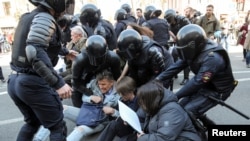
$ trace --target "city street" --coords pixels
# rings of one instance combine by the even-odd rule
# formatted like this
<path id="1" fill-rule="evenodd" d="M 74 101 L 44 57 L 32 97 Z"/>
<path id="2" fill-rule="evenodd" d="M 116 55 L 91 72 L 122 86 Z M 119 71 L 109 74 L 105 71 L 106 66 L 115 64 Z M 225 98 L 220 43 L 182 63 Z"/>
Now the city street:
<path id="1" fill-rule="evenodd" d="M 226 103 L 232 106 L 238 110 L 249 116 L 250 116 L 250 109 L 249 111 L 250 103 L 250 93 L 249 95 L 250 87 L 249 88 L 250 80 L 250 68 L 246 68 L 246 64 L 241 60 L 243 59 L 242 48 L 234 46 L 229 46 L 229 53 L 232 65 L 235 78 L 239 81 L 239 83 L 232 95 L 227 99 Z M 0 110 L 1 114 L 0 119 L 0 141 L 12 141 L 16 140 L 17 134 L 19 130 L 23 123 L 23 117 L 7 93 L 7 82 L 5 83 L 0 82 Z M 218 105 L 214 108 L 208 111 L 207 115 L 213 119 L 217 124 L 221 124 L 248 125 L 250 126 L 250 121 L 223 106 Z M 11 71 L 9 65 L 11 53 L 6 53 L 4 54 L 0 54 L 0 66 L 2 67 L 4 75 L 7 78 Z M 176 91 L 182 86 L 178 84 L 183 80 L 183 74 L 182 72 L 178 75 L 179 77 L 175 80 L 174 87 L 174 91 Z M 67 120 L 66 119 L 68 127 L 68 132 L 71 132 L 75 125 L 75 124 Z M 94 141 L 97 135 L 92 135 L 85 140 L 89 141 Z M 71 100 L 64 100 L 63 103 L 66 104 L 71 104 Z"/>

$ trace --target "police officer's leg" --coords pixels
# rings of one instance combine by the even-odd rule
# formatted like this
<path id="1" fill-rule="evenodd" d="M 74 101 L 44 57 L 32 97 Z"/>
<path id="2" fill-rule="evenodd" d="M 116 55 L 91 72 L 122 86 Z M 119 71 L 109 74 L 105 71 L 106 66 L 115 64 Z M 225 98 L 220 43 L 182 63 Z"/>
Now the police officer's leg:
<path id="1" fill-rule="evenodd" d="M 183 70 L 184 76 L 183 81 L 179 84 L 181 85 L 185 85 L 189 80 L 189 75 L 190 69 L 191 68 L 187 67 Z"/>
<path id="2" fill-rule="evenodd" d="M 26 122 L 21 128 L 19 132 L 17 137 L 17 141 L 31 141 L 34 135 L 38 129 L 40 125 L 40 123 L 38 119 L 36 117 L 34 113 L 30 107 L 24 102 L 20 99 L 20 95 L 16 92 L 19 92 L 20 88 L 18 84 L 20 84 L 20 82 L 18 78 L 20 76 L 16 75 L 10 75 L 10 78 L 8 82 L 8 93 L 12 99 L 23 115 L 24 117 L 24 121 Z M 21 97 L 22 99 L 22 96 Z"/>
<path id="3" fill-rule="evenodd" d="M 65 123 L 63 119 L 63 110 L 61 102 L 58 95 L 55 91 L 51 90 L 47 90 L 47 92 L 49 94 L 42 93 L 45 95 L 40 97 L 40 101 L 43 101 L 39 104 L 44 103 L 42 104 L 46 103 L 46 105 L 43 105 L 35 107 L 35 112 L 37 116 L 40 120 L 44 127 L 49 129 L 50 131 L 50 140 L 57 141 L 62 141 L 66 140 L 67 132 L 67 128 Z M 46 90 L 44 91 L 45 93 L 46 91 Z"/>
<path id="4" fill-rule="evenodd" d="M 173 56 L 174 61 L 175 63 L 178 59 L 179 58 L 178 53 L 176 48 L 173 48 L 171 55 Z M 177 74 L 173 77 L 178 78 L 178 74 Z"/>
<path id="5" fill-rule="evenodd" d="M 217 105 L 217 103 L 208 98 L 206 95 L 210 95 L 214 96 L 218 95 L 217 92 L 212 91 L 207 89 L 200 89 L 198 93 L 191 96 L 188 101 L 185 99 L 183 99 L 180 103 L 186 110 L 192 112 L 195 116 L 204 120 L 204 124 L 206 124 L 205 126 L 209 124 L 216 124 L 213 121 L 208 118 L 209 117 L 204 116 L 205 111 L 206 112 L 213 107 Z"/>
<path id="6" fill-rule="evenodd" d="M 34 115 L 35 114 L 31 112 L 33 111 L 27 107 L 29 106 L 24 106 L 26 105 L 21 103 L 23 102 L 18 102 L 17 98 L 16 100 L 14 100 L 16 104 L 24 116 L 25 122 L 25 123 L 21 128 L 19 132 L 17 137 L 17 141 L 30 141 L 32 140 L 34 135 L 37 131 L 39 127 L 40 126 L 39 121 L 36 117 L 30 115 Z"/>
<path id="7" fill-rule="evenodd" d="M 39 120 L 40 122 L 44 127 L 49 129 L 51 133 L 50 136 L 50 140 L 57 141 L 64 141 L 66 137 L 66 128 L 65 124 L 63 120 L 63 109 L 61 101 L 57 92 L 46 83 L 48 82 L 43 81 L 40 77 L 33 75 L 24 78 L 21 83 L 21 84 L 25 86 L 21 89 L 18 89 L 26 103 L 31 107 L 32 111 L 34 111 L 35 115 Z M 29 87 L 24 87 L 27 85 Z"/>

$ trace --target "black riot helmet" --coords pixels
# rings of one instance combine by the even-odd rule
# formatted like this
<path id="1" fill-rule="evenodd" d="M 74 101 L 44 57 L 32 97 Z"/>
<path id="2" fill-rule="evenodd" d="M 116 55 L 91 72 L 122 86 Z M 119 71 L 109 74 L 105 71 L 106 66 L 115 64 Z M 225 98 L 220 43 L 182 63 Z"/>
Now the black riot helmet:
<path id="1" fill-rule="evenodd" d="M 146 6 L 144 12 L 144 16 L 146 20 L 149 20 L 153 17 L 159 17 L 161 15 L 162 11 L 158 9 L 157 10 L 154 6 L 150 5 L 148 6 Z"/>
<path id="2" fill-rule="evenodd" d="M 119 20 L 126 20 L 127 18 L 127 14 L 126 10 L 122 9 L 118 9 L 115 14 L 115 15 L 114 19 L 118 21 Z"/>
<path id="3" fill-rule="evenodd" d="M 102 65 L 106 60 L 107 52 L 108 48 L 107 50 L 107 44 L 105 39 L 100 35 L 93 35 L 89 37 L 86 41 L 86 52 L 87 50 L 89 60 L 91 65 L 95 66 Z"/>
<path id="4" fill-rule="evenodd" d="M 68 14 L 64 14 L 64 15 L 60 17 L 57 21 L 58 24 L 61 28 L 70 26 L 70 25 L 72 21 L 73 16 Z"/>
<path id="5" fill-rule="evenodd" d="M 177 14 L 176 15 L 176 11 L 172 9 L 169 9 L 165 11 L 164 15 L 164 19 L 166 19 L 169 24 L 171 24 L 175 18 Z"/>
<path id="6" fill-rule="evenodd" d="M 65 11 L 65 10 L 69 11 L 73 11 L 71 10 L 67 10 L 69 8 L 72 6 L 69 6 L 73 4 L 74 6 L 75 1 L 73 0 L 29 0 L 32 4 L 36 6 L 41 5 L 42 5 L 49 9 L 53 9 L 55 11 L 56 15 L 60 15 L 61 13 Z"/>
<path id="7" fill-rule="evenodd" d="M 181 28 L 177 34 L 177 38 L 176 42 L 177 44 L 176 48 L 178 52 L 181 59 L 184 60 L 192 60 L 196 58 L 201 52 L 205 46 L 207 41 L 206 33 L 205 32 L 199 25 L 193 24 L 189 24 Z"/>
<path id="8" fill-rule="evenodd" d="M 136 58 L 137 54 L 141 51 L 142 47 L 142 38 L 140 34 L 136 31 L 132 29 L 127 29 L 123 31 L 122 31 L 119 36 L 117 41 L 120 55 L 127 60 L 131 60 L 135 58 Z"/>
<path id="9" fill-rule="evenodd" d="M 121 7 L 121 9 L 123 9 L 128 13 L 132 12 L 131 11 L 131 6 L 128 4 L 122 4 Z"/>
<path id="10" fill-rule="evenodd" d="M 100 9 L 97 8 L 96 5 L 92 4 L 87 4 L 82 7 L 80 17 L 79 17 L 82 24 L 85 25 L 87 22 L 91 28 L 92 27 L 96 26 L 101 16 L 101 12 Z"/>

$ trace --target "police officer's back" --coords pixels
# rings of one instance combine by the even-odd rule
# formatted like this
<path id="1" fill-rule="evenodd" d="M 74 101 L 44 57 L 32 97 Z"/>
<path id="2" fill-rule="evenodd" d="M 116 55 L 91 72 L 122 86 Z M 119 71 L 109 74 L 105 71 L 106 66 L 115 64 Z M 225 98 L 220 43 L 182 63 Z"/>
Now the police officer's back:
<path id="1" fill-rule="evenodd" d="M 157 9 L 153 6 L 147 6 L 144 11 L 144 16 L 146 20 L 143 24 L 142 26 L 145 26 L 151 29 L 154 33 L 153 39 L 161 45 L 165 47 L 166 49 L 170 48 L 168 46 L 168 41 L 170 37 L 169 32 L 169 26 L 165 20 L 159 18 L 160 14 L 161 16 L 162 11 Z"/>
<path id="2" fill-rule="evenodd" d="M 129 23 L 127 16 L 127 12 L 123 9 L 118 9 L 115 14 L 114 20 L 115 18 L 116 22 L 116 23 L 114 28 L 117 36 L 118 37 L 121 32 L 127 28 L 127 24 Z"/>

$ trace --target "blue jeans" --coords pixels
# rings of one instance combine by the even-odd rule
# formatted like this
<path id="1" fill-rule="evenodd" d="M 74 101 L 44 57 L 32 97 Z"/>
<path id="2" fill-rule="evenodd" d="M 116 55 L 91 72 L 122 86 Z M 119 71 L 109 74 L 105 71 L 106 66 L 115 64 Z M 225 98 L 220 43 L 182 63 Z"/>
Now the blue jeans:
<path id="1" fill-rule="evenodd" d="M 223 47 L 228 51 L 228 44 L 227 37 L 223 37 L 221 40 L 221 42 L 220 42 Z"/>
<path id="2" fill-rule="evenodd" d="M 82 138 L 91 134 L 99 132 L 103 130 L 105 126 L 105 124 L 99 124 L 98 126 L 94 127 L 95 128 L 89 127 L 84 125 L 76 126 L 72 132 L 68 135 L 67 140 L 68 141 L 80 141 Z M 64 105 L 64 116 L 65 118 L 70 120 L 75 123 L 78 115 L 80 111 L 80 108 L 75 107 L 66 105 Z M 35 136 L 33 141 L 44 141 L 48 138 L 49 132 L 49 130 L 45 128 L 41 127 Z"/>
<path id="3" fill-rule="evenodd" d="M 250 65 L 250 50 L 247 50 L 246 55 L 246 65 Z"/>

